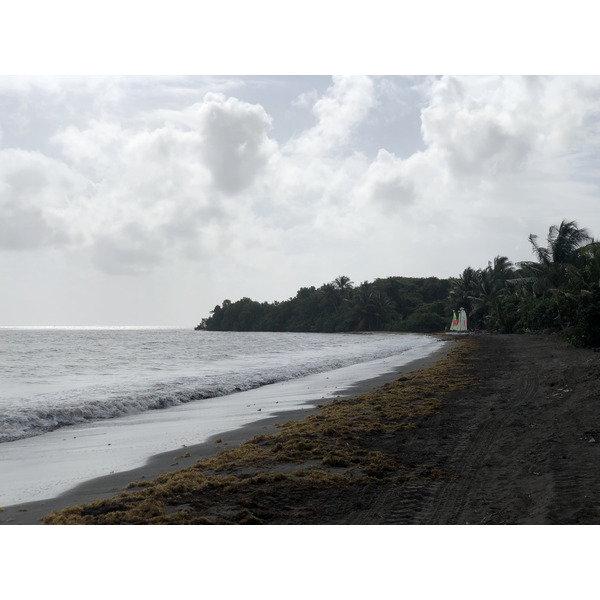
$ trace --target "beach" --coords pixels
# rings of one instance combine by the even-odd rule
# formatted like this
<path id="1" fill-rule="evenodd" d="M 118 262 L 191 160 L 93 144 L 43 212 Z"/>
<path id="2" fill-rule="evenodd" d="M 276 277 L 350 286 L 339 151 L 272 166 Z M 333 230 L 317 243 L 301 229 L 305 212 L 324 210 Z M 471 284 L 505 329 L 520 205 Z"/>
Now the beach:
<path id="1" fill-rule="evenodd" d="M 436 348 L 414 348 L 402 354 L 272 384 L 230 395 L 128 417 L 60 429 L 39 438 L 19 440 L 4 447 L 0 467 L 3 480 L 12 483 L 0 490 L 0 496 L 6 500 L 0 504 L 0 524 L 38 524 L 41 517 L 52 510 L 115 495 L 131 481 L 140 478 L 152 479 L 160 474 L 193 464 L 198 459 L 213 455 L 221 449 L 233 447 L 258 434 L 277 430 L 276 426 L 289 420 L 299 420 L 316 411 L 316 406 L 333 398 L 350 396 L 365 391 L 410 371 L 432 363 L 448 349 L 446 344 L 435 343 Z"/>
<path id="2" fill-rule="evenodd" d="M 5 508 L 0 517 L 4 523 L 157 523 L 350 524 L 470 524 L 600 524 L 599 401 L 600 353 L 570 346 L 563 337 L 552 335 L 478 335 L 450 338 L 443 352 L 389 373 L 383 379 L 365 380 L 361 385 L 317 407 L 270 417 L 195 446 L 157 456 L 142 468 L 87 482 L 57 499 Z"/>

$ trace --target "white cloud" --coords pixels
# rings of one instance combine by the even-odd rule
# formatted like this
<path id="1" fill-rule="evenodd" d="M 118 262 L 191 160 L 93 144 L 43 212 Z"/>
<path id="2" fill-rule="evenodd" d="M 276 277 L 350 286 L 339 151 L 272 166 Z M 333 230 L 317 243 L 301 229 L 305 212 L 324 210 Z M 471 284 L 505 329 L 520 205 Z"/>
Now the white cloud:
<path id="1" fill-rule="evenodd" d="M 50 246 L 62 246 L 82 241 L 82 236 L 78 226 L 80 215 L 87 200 L 93 193 L 94 189 L 90 182 L 64 164 L 39 153 L 10 149 L 0 150 L 0 247 L 7 249 L 26 250 Z"/>
<path id="2" fill-rule="evenodd" d="M 585 124 L 592 115 L 597 115 L 599 106 L 600 79 L 517 77 L 444 77 L 431 83 L 429 104 L 422 112 L 422 126 L 423 138 L 429 149 L 436 149 L 456 177 L 488 178 L 518 175 L 533 166 L 547 169 L 557 159 L 572 151 L 574 145 L 583 142 L 586 135 Z"/>
<path id="3" fill-rule="evenodd" d="M 311 155 L 319 155 L 342 149 L 347 144 L 356 126 L 360 124 L 375 103 L 374 85 L 371 79 L 367 77 L 349 76 L 351 77 L 333 77 L 333 84 L 323 96 L 314 103 L 312 110 L 318 123 L 289 144 L 286 150 L 290 152 Z M 311 97 L 305 97 L 305 102 Z"/>
<path id="4" fill-rule="evenodd" d="M 127 132 L 116 122 L 101 121 L 93 119 L 86 129 L 81 129 L 73 125 L 69 125 L 54 135 L 51 141 L 60 151 L 63 157 L 76 168 L 86 173 L 95 180 L 100 181 L 109 178 L 114 178 L 121 175 L 122 165 L 119 160 L 120 154 L 123 147 L 127 142 Z"/>
<path id="5" fill-rule="evenodd" d="M 319 96 L 317 90 L 313 89 L 306 92 L 301 93 L 292 103 L 293 107 L 305 109 L 310 109 L 319 101 Z"/>
<path id="6" fill-rule="evenodd" d="M 386 212 L 406 209 L 415 199 L 416 195 L 414 178 L 409 169 L 409 163 L 382 149 L 378 154 L 376 158 L 369 166 L 364 178 L 361 192 L 365 194 L 374 207 L 378 205 Z"/>
<path id="7" fill-rule="evenodd" d="M 202 157 L 211 172 L 215 186 L 226 193 L 237 193 L 250 185 L 269 159 L 270 155 L 276 150 L 276 143 L 267 136 L 272 124 L 262 106 L 252 105 L 233 98 L 227 98 L 222 94 L 207 94 L 203 102 L 198 108 L 201 116 L 203 140 L 202 149 Z"/>
<path id="8" fill-rule="evenodd" d="M 143 273 L 154 268 L 164 260 L 165 247 L 163 239 L 154 231 L 150 231 L 137 223 L 127 223 L 116 228 L 113 232 L 100 234 L 94 242 L 91 253 L 92 262 L 101 270 L 107 273 L 129 275 Z"/>
<path id="9" fill-rule="evenodd" d="M 207 94 L 203 102 L 177 111 L 170 110 L 146 115 L 146 126 L 141 129 L 125 129 L 119 123 L 93 120 L 85 130 L 70 126 L 54 136 L 53 141 L 68 161 L 97 182 L 97 193 L 94 199 L 94 218 L 89 220 L 89 228 L 93 233 L 92 254 L 94 265 L 108 272 L 143 272 L 159 264 L 166 254 L 166 248 L 182 248 L 187 255 L 202 253 L 208 240 L 216 240 L 213 229 L 240 218 L 246 198 L 230 198 L 252 185 L 278 147 L 268 136 L 271 123 L 263 108 L 217 94 Z"/>

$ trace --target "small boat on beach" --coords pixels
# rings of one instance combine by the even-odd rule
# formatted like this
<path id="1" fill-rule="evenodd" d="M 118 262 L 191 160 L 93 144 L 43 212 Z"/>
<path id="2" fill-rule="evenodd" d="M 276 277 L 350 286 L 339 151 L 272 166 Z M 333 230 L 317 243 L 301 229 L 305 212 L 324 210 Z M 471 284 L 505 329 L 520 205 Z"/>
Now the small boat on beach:
<path id="1" fill-rule="evenodd" d="M 457 316 L 456 311 L 453 311 L 453 316 L 449 331 L 445 333 L 455 335 L 458 334 L 468 334 L 467 319 L 466 313 L 465 309 L 461 307 L 459 310 L 458 319 Z"/>

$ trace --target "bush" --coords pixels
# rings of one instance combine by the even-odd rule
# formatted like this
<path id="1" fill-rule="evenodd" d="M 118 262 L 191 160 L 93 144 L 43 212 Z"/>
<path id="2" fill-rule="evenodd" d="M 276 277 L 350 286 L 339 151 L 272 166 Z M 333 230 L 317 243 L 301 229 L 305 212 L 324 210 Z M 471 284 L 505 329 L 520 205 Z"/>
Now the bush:
<path id="1" fill-rule="evenodd" d="M 581 296 L 577 308 L 573 333 L 570 337 L 571 343 L 576 346 L 595 347 L 600 346 L 600 289 L 596 288 L 591 294 Z"/>

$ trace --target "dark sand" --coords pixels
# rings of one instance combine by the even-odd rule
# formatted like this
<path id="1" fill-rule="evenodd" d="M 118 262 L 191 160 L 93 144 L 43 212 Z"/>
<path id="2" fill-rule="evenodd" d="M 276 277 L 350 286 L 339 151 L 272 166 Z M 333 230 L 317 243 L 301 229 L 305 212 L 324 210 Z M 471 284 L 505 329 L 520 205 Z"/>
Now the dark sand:
<path id="1" fill-rule="evenodd" d="M 38 525 L 42 517 L 53 511 L 76 505 L 88 503 L 97 499 L 113 497 L 124 489 L 130 482 L 143 479 L 153 479 L 163 473 L 168 473 L 194 464 L 197 460 L 213 456 L 221 450 L 233 448 L 259 434 L 278 432 L 277 424 L 302 419 L 309 415 L 318 413 L 320 409 L 310 406 L 294 411 L 290 411 L 254 422 L 238 429 L 214 435 L 205 442 L 152 456 L 144 466 L 138 468 L 93 479 L 77 486 L 55 498 L 3 507 L 0 513 L 0 524 L 19 524 Z M 411 372 L 431 365 L 445 356 L 453 344 L 451 338 L 450 342 L 429 356 L 411 362 L 385 374 L 359 382 L 352 386 L 338 391 L 337 397 L 350 397 L 370 391 Z M 323 404 L 326 400 L 318 399 L 319 404 Z M 189 457 L 182 456 L 189 453 Z"/>

